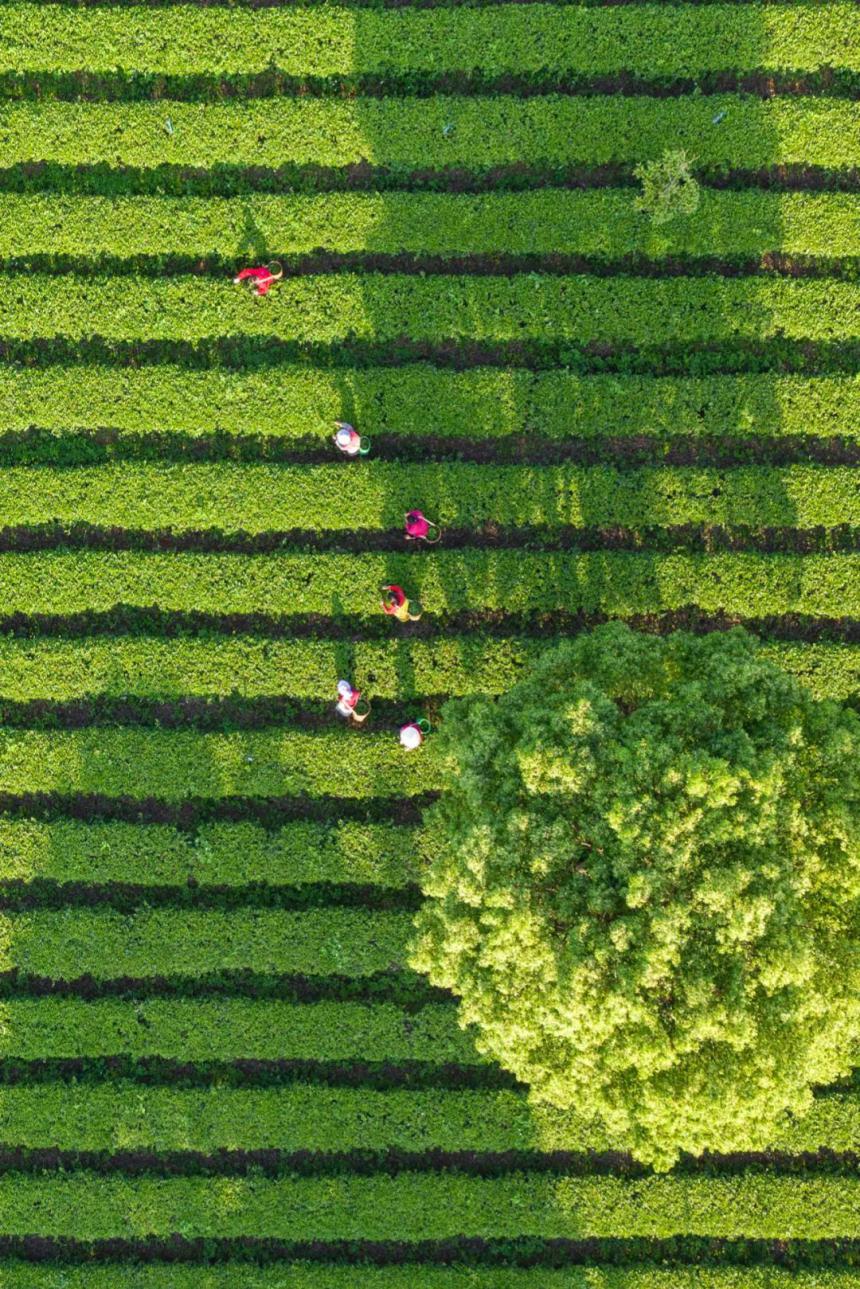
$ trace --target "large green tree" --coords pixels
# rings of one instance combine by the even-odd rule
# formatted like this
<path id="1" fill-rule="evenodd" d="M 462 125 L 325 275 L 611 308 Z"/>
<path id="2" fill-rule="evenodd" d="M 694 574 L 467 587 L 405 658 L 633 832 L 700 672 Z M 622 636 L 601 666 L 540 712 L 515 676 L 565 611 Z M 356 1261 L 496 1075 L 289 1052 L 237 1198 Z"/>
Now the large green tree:
<path id="1" fill-rule="evenodd" d="M 705 636 L 646 637 L 614 622 L 546 654 L 522 681 L 498 701 L 475 698 L 448 704 L 440 737 L 448 785 L 427 818 L 431 850 L 413 964 L 460 997 L 461 1021 L 475 1025 L 478 1047 L 529 1084 L 533 1098 L 602 1121 L 617 1142 L 658 1167 L 670 1166 L 681 1151 L 753 1149 L 765 1146 L 788 1111 L 801 1114 L 810 1104 L 810 1085 L 830 1082 L 851 1068 L 860 1034 L 860 718 L 834 702 L 818 702 L 793 678 L 757 655 L 755 640 L 740 630 Z"/>

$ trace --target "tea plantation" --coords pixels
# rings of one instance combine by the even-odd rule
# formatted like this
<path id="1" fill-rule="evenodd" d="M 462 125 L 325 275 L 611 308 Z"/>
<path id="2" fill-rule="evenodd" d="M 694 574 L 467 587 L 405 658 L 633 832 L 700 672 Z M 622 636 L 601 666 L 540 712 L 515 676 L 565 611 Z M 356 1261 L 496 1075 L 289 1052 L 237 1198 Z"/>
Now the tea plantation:
<path id="1" fill-rule="evenodd" d="M 425 850 L 420 813 L 441 782 L 433 732 L 415 752 L 399 746 L 398 727 L 422 716 L 434 725 L 446 696 L 504 691 L 551 640 L 615 617 L 652 632 L 748 625 L 772 657 L 822 695 L 858 700 L 860 670 L 860 10 L 832 0 L 547 2 L 183 0 L 0 1 L 0 1286 L 4 1289 L 845 1289 L 860 1286 L 860 1082 L 820 1091 L 813 1112 L 762 1155 L 690 1159 L 656 1176 L 572 1116 L 533 1111 L 513 1078 L 478 1056 L 451 999 L 406 966 Z M 637 208 L 637 166 L 682 147 L 702 188 L 697 211 L 659 225 Z M 370 719 L 351 728 L 334 711 L 336 682 L 345 676 L 372 702 Z M 423 605 L 421 620 L 402 624 L 381 613 L 379 586 L 393 582 Z M 284 275 L 263 298 L 231 281 L 240 268 L 279 262 Z M 417 506 L 445 530 L 438 546 L 405 542 L 402 517 Z M 350 461 L 331 442 L 336 419 L 354 424 L 371 451 Z"/>

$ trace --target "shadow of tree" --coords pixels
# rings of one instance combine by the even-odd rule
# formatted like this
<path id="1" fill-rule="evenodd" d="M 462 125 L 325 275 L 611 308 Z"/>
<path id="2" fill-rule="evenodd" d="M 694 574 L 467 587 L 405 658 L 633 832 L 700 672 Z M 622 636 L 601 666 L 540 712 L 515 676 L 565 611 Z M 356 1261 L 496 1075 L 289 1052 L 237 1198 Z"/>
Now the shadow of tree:
<path id="1" fill-rule="evenodd" d="M 355 673 L 355 651 L 354 642 L 349 634 L 349 619 L 340 596 L 334 593 L 332 597 L 331 618 L 332 624 L 340 629 L 335 639 L 334 648 L 335 669 L 339 672 L 332 684 L 332 693 L 334 696 L 337 679 L 345 679 L 360 688 Z"/>
<path id="2" fill-rule="evenodd" d="M 265 262 L 269 256 L 266 234 L 258 221 L 253 208 L 251 202 L 246 200 L 242 206 L 242 223 L 237 252 L 237 260 L 241 261 L 247 259 Z"/>
<path id="3" fill-rule="evenodd" d="M 627 281 L 622 277 L 617 294 L 607 285 L 598 321 L 570 306 L 556 330 L 577 354 L 575 366 L 552 370 L 475 369 L 463 355 L 464 372 L 436 367 L 424 390 L 384 406 L 357 396 L 363 374 L 345 373 L 339 378 L 345 417 L 374 434 L 408 433 L 407 420 L 455 422 L 439 404 L 446 395 L 463 403 L 459 432 L 475 438 L 501 433 L 565 439 L 585 432 L 612 453 L 612 441 L 645 437 L 709 440 L 780 433 L 784 372 L 752 362 L 749 376 L 735 370 L 755 348 L 755 332 L 773 332 L 765 277 L 749 291 L 743 317 L 724 314 L 726 278 L 713 274 L 706 306 L 711 309 L 720 342 L 709 345 L 706 325 L 697 336 L 679 278 L 644 282 L 640 297 L 654 308 L 654 339 L 639 363 L 627 356 L 623 322 Z M 440 547 L 386 557 L 386 575 L 445 616 L 469 604 L 514 612 L 527 601 L 529 618 L 558 613 L 659 613 L 668 604 L 656 555 L 644 549 L 623 562 L 637 576 L 619 581 L 620 564 L 604 556 L 546 551 L 540 555 L 541 586 L 535 591 L 529 551 L 504 563 L 507 584 L 499 581 L 500 563 L 490 551 L 446 550 L 444 539 Z M 626 512 L 635 527 L 665 527 L 678 523 L 678 498 L 657 473 L 581 474 L 575 486 L 561 486 L 553 472 L 534 469 L 515 495 L 500 493 L 482 510 L 486 498 L 459 495 L 463 479 L 441 465 L 421 469 L 420 494 L 391 498 L 391 519 L 414 505 L 445 526 L 462 524 L 465 510 L 471 527 L 528 523 L 545 529 L 606 527 L 608 510 Z M 657 106 L 644 130 L 636 129 L 636 98 L 619 103 L 617 141 L 607 140 L 606 159 L 627 162 L 658 157 L 665 148 L 684 146 L 696 157 L 697 133 L 734 138 L 733 108 L 690 102 L 690 123 L 679 121 L 677 106 L 665 109 L 665 128 Z M 705 189 L 698 214 L 657 229 L 643 216 L 625 214 L 640 254 L 664 260 L 702 254 L 703 240 L 716 258 L 738 255 L 731 205 L 715 189 Z M 501 292 L 499 315 L 487 317 L 484 292 L 473 291 L 474 278 L 458 279 L 451 340 L 479 340 L 486 351 L 514 337 Z M 794 524 L 795 510 L 778 474 L 752 495 L 735 495 L 731 524 L 758 527 Z M 536 1149 L 583 1149 L 583 1125 L 548 1108 L 533 1109 Z M 377 109 L 359 107 L 369 160 L 382 165 L 403 151 L 396 114 L 384 122 Z M 415 248 L 415 231 L 387 212 L 383 197 L 367 248 L 394 254 Z M 727 523 L 725 502 L 710 476 L 689 473 L 684 496 L 696 500 L 702 526 Z M 781 142 L 765 105 L 757 114 L 751 169 L 779 156 Z M 410 628 L 391 623 L 405 644 L 397 658 L 397 681 L 402 694 L 414 691 L 416 676 L 408 646 Z M 755 234 L 779 251 L 782 229 L 779 205 L 762 207 Z M 558 1204 L 571 1235 L 578 1229 L 576 1187 L 557 1186 Z M 428 131 L 438 131 L 451 105 L 427 101 Z M 356 16 L 356 49 L 367 50 L 361 11 Z M 593 1125 L 595 1148 L 612 1149 L 598 1125 Z M 767 67 L 768 35 L 763 20 L 759 56 Z M 446 198 L 453 213 L 466 201 L 454 194 Z M 373 323 L 374 295 L 369 290 L 364 305 Z M 676 343 L 674 334 L 694 334 L 693 343 Z M 432 625 L 427 611 L 422 628 Z"/>

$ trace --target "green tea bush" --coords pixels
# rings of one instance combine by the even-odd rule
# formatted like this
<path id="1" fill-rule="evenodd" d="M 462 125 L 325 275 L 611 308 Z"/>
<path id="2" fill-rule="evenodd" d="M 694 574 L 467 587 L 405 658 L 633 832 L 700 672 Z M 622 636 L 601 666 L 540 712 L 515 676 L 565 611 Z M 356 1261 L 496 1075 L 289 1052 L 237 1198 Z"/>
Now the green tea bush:
<path id="1" fill-rule="evenodd" d="M 860 524 L 860 487 L 854 467 L 799 465 L 782 468 L 753 466 L 724 469 L 661 467 L 621 470 L 603 466 L 550 465 L 528 466 L 461 463 L 409 464 L 369 461 L 344 484 L 344 464 L 305 466 L 216 463 L 143 464 L 128 462 L 70 469 L 7 467 L 0 473 L 0 512 L 8 527 L 82 523 L 110 529 L 257 533 L 300 531 L 333 536 L 352 531 L 401 531 L 407 498 L 416 497 L 439 524 L 469 531 L 491 524 L 514 530 L 526 526 L 543 529 L 549 542 L 558 530 L 618 526 L 636 530 L 689 525 L 808 528 Z"/>
<path id="2" fill-rule="evenodd" d="M 658 260 L 674 255 L 738 258 L 759 256 L 769 251 L 830 257 L 860 254 L 860 235 L 853 196 L 848 193 L 702 189 L 697 220 L 674 223 L 657 234 L 638 214 L 632 189 L 542 189 L 520 192 L 445 193 L 425 192 L 249 194 L 243 197 L 96 196 L 0 192 L 0 254 L 4 257 L 64 256 L 119 257 L 216 256 L 233 264 L 245 254 L 310 255 L 322 248 L 341 254 L 502 255 L 578 254 L 608 259 L 642 255 Z"/>
<path id="3" fill-rule="evenodd" d="M 355 98 L 301 96 L 209 103 L 162 100 L 155 102 L 13 102 L 3 110 L 3 165 L 36 162 L 152 168 L 167 165 L 187 167 L 286 165 L 346 166 L 364 160 L 397 172 L 458 167 L 476 170 L 515 164 L 566 166 L 574 164 L 639 163 L 674 145 L 694 151 L 701 166 L 754 168 L 793 164 L 848 168 L 860 164 L 855 102 L 847 98 L 777 96 L 764 100 L 752 95 L 722 94 L 671 97 L 542 95 L 521 99 L 511 95 Z M 712 120 L 721 110 L 728 113 L 717 129 Z"/>
<path id="4" fill-rule="evenodd" d="M 120 1056 L 135 1058 L 158 1057 L 188 1063 L 255 1061 L 407 1062 L 412 1061 L 483 1065 L 470 1036 L 458 1029 L 454 1007 L 436 1003 L 416 1010 L 388 1004 L 331 1002 L 301 1004 L 231 997 L 208 1000 L 179 998 L 122 1000 L 49 997 L 5 999 L 2 1005 L 5 1028 L 0 1035 L 0 1056 L 22 1061 Z"/>
<path id="5" fill-rule="evenodd" d="M 333 1087 L 314 1082 L 283 1082 L 274 1087 L 193 1087 L 147 1086 L 136 1081 L 119 1079 L 109 1082 L 45 1083 L 0 1085 L 0 1128 L 4 1138 L 30 1149 L 196 1151 L 210 1155 L 223 1150 L 344 1151 L 449 1151 L 453 1152 L 562 1151 L 578 1153 L 609 1151 L 618 1146 L 602 1125 L 584 1119 L 576 1112 L 533 1107 L 521 1089 L 489 1089 Z M 848 1094 L 819 1096 L 804 1119 L 791 1124 L 773 1144 L 779 1152 L 853 1151 L 860 1128 L 860 1095 Z"/>
<path id="6" fill-rule="evenodd" d="M 144 907 L 132 913 L 101 909 L 42 910 L 2 915 L 0 922 L 5 946 L 0 954 L 1 968 L 48 979 L 75 979 L 84 974 L 95 979 L 199 976 L 222 971 L 362 977 L 404 966 L 410 929 L 408 914 L 349 908 L 313 908 L 296 911 L 268 908 L 210 910 Z"/>
<path id="7" fill-rule="evenodd" d="M 88 365 L 0 368 L 0 415 L 7 430 L 21 432 L 33 427 L 52 431 L 68 450 L 82 430 L 109 427 L 118 438 L 157 432 L 194 438 L 217 434 L 330 443 L 333 421 L 347 410 L 363 432 L 419 441 L 428 436 L 503 439 L 520 434 L 567 439 L 574 435 L 600 443 L 610 426 L 616 439 L 645 434 L 662 440 L 676 436 L 767 439 L 816 437 L 857 439 L 860 434 L 860 376 L 849 374 L 798 376 L 773 373 L 695 377 L 608 375 L 578 376 L 567 370 L 531 371 L 521 368 L 448 370 L 414 362 L 400 367 L 336 370 L 286 365 L 278 369 L 279 398 L 272 400 L 271 373 L 222 369 L 196 371 L 166 363 L 138 368 Z"/>
<path id="8" fill-rule="evenodd" d="M 599 612 L 621 617 L 697 607 L 708 613 L 721 612 L 752 618 L 795 613 L 837 618 L 860 616 L 860 556 L 853 554 L 778 554 L 738 553 L 661 555 L 646 551 L 546 552 L 512 549 L 440 549 L 421 560 L 407 553 L 345 555 L 325 552 L 262 555 L 65 551 L 0 554 L 0 602 L 3 612 L 53 615 L 119 612 L 119 605 L 146 611 L 157 605 L 160 613 L 250 614 L 286 618 L 309 614 L 330 614 L 336 596 L 339 613 L 364 619 L 381 617 L 379 586 L 393 580 L 420 597 L 426 616 L 499 610 L 511 615 L 567 611 Z M 396 624 L 391 624 L 393 638 L 400 639 Z"/>
<path id="9" fill-rule="evenodd" d="M 803 1272 L 777 1267 L 718 1267 L 698 1263 L 690 1267 L 664 1268 L 646 1264 L 629 1267 L 594 1264 L 556 1269 L 535 1267 L 523 1268 L 418 1265 L 388 1266 L 348 1263 L 278 1262 L 262 1269 L 248 1263 L 186 1266 L 179 1262 L 79 1267 L 67 1262 L 56 1267 L 46 1263 L 2 1262 L 5 1289 L 235 1289 L 237 1275 L 241 1275 L 242 1289 L 331 1289 L 857 1289 L 857 1276 L 853 1270 L 821 1270 Z"/>
<path id="10" fill-rule="evenodd" d="M 0 340 L 85 340 L 190 342 L 240 337 L 256 343 L 277 340 L 300 345 L 333 345 L 343 341 L 392 342 L 404 340 L 514 343 L 526 340 L 673 346 L 738 339 L 852 340 L 860 337 L 860 283 L 852 281 L 756 277 L 652 277 L 531 274 L 500 275 L 315 274 L 284 279 L 264 301 L 238 289 L 228 280 L 216 282 L 188 275 L 152 279 L 140 276 L 17 275 L 0 272 Z"/>
<path id="11" fill-rule="evenodd" d="M 455 1170 L 309 1176 L 255 1172 L 226 1176 L 136 1175 L 80 1170 L 7 1173 L 0 1176 L 0 1204 L 9 1236 L 28 1235 L 38 1226 L 41 1235 L 85 1241 L 167 1237 L 176 1233 L 203 1239 L 241 1239 L 249 1236 L 301 1243 L 316 1241 L 400 1241 L 407 1243 L 467 1237 L 505 1238 L 525 1236 L 562 1239 L 643 1237 L 659 1239 L 682 1233 L 720 1238 L 777 1239 L 856 1238 L 860 1230 L 858 1178 L 813 1172 L 801 1177 L 769 1172 L 638 1177 L 515 1172 L 489 1178 Z"/>
<path id="12" fill-rule="evenodd" d="M 344 665 L 343 643 L 337 640 L 277 639 L 238 633 L 231 636 L 155 637 L 142 634 L 74 638 L 0 639 L 0 702 L 61 701 L 106 697 L 263 699 L 276 693 L 298 701 L 330 701 Z M 361 689 L 367 684 L 370 697 L 402 699 L 502 693 L 522 677 L 524 669 L 552 645 L 544 637 L 521 634 L 458 633 L 443 626 L 427 639 L 405 638 L 351 642 L 348 668 Z M 391 838 L 345 828 L 335 834 L 298 824 L 263 846 L 259 838 L 246 835 L 233 852 L 228 828 L 213 843 L 212 868 L 226 884 L 237 884 L 255 861 L 271 881 L 312 880 L 308 874 L 344 871 L 360 858 L 371 883 L 400 871 L 405 855 L 391 853 Z M 860 645 L 834 643 L 767 641 L 760 651 L 796 676 L 819 697 L 845 698 L 860 691 Z M 181 861 L 173 842 L 154 840 L 115 838 L 102 854 L 93 842 L 87 853 L 67 835 L 50 862 L 110 868 L 115 847 L 128 853 L 121 862 L 140 872 L 176 871 Z M 18 821 L 0 823 L 0 839 L 7 828 L 17 830 L 23 865 L 43 834 L 39 825 L 30 834 Z M 17 862 L 14 849 L 3 854 L 0 867 Z"/>
<path id="13" fill-rule="evenodd" d="M 820 65 L 860 70 L 860 38 L 852 5 L 832 2 L 827 4 L 772 4 L 763 13 L 759 7 L 717 2 L 706 6 L 643 4 L 620 9 L 537 3 L 524 10 L 516 6 L 409 8 L 395 14 L 365 6 L 292 6 L 280 8 L 160 6 L 153 12 L 121 5 L 87 8 L 16 3 L 4 4 L 0 48 L 0 68 L 13 70 L 114 72 L 186 75 L 261 73 L 273 68 L 292 76 L 325 77 L 445 72 L 595 75 L 623 71 L 642 77 L 690 76 L 710 71 L 773 69 L 816 71 Z"/>

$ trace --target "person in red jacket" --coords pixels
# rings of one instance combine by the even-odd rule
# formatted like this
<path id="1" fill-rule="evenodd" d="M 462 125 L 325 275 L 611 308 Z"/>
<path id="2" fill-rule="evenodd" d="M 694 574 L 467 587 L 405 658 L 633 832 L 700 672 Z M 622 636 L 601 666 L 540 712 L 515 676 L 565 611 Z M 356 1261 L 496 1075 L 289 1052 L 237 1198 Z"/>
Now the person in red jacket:
<path id="1" fill-rule="evenodd" d="M 385 597 L 381 606 L 384 612 L 388 615 L 395 616 L 400 622 L 416 621 L 421 617 L 420 607 L 410 603 L 402 587 L 394 584 L 381 587 Z"/>
<path id="2" fill-rule="evenodd" d="M 253 293 L 259 296 L 263 296 L 267 294 L 274 282 L 278 281 L 283 275 L 283 271 L 273 272 L 267 265 L 243 269 L 233 280 L 234 284 L 240 284 L 246 282 L 253 285 Z"/>

